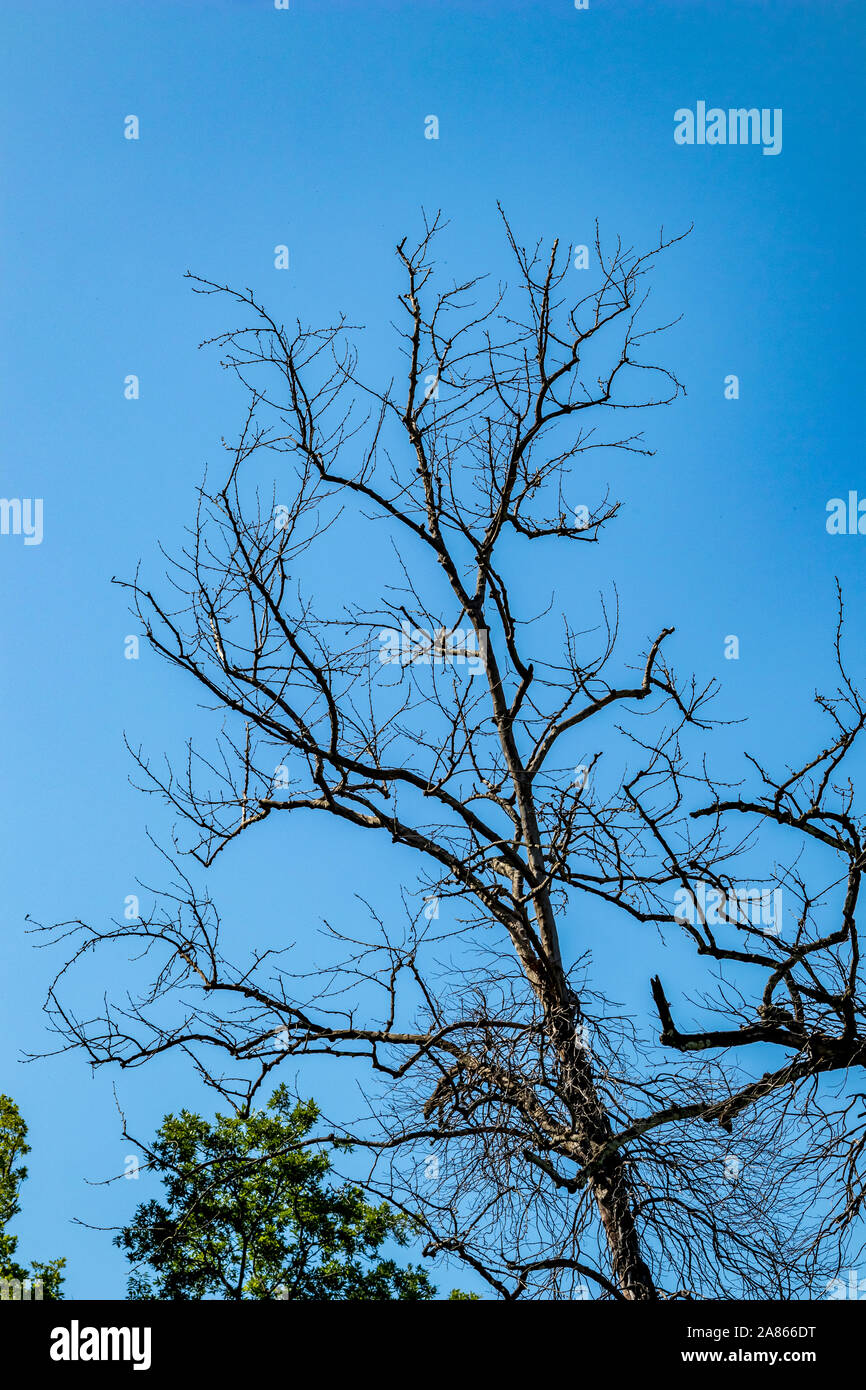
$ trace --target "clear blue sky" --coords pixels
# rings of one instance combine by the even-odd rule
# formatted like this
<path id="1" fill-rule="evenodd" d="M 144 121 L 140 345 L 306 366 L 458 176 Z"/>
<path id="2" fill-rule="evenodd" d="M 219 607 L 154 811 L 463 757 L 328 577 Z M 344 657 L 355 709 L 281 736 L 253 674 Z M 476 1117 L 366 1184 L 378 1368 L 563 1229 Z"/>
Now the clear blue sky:
<path id="1" fill-rule="evenodd" d="M 826 535 L 825 502 L 866 486 L 862 441 L 863 10 L 854 3 L 625 0 L 506 2 L 325 3 L 234 0 L 86 4 L 5 2 L 0 20 L 0 103 L 2 358 L 2 496 L 44 498 L 43 544 L 0 536 L 4 815 L 0 1085 L 20 1102 L 34 1149 L 19 1229 L 24 1258 L 68 1255 L 68 1296 L 122 1297 L 126 1264 L 106 1238 L 70 1221 L 112 1225 L 144 1197 L 144 1183 L 88 1187 L 122 1169 L 125 1152 L 111 1085 L 136 1131 L 148 1135 L 166 1109 L 203 1099 L 180 1065 L 92 1077 L 80 1056 L 22 1065 L 20 1056 L 47 1047 L 40 1005 L 57 957 L 33 949 L 23 918 L 117 917 L 137 878 L 160 878 L 144 831 L 165 832 L 166 814 L 130 788 L 122 732 L 155 753 L 178 749 L 191 726 L 194 691 L 148 656 L 124 661 L 125 599 L 109 578 L 131 575 L 139 558 L 156 575 L 158 538 L 171 544 L 192 514 L 195 484 L 237 425 L 242 402 L 198 340 L 227 324 L 182 278 L 185 269 L 252 288 L 281 316 L 328 321 L 341 309 L 382 342 L 399 286 L 393 244 L 419 227 L 419 208 L 443 208 L 452 222 L 442 247 L 449 274 L 506 273 L 507 256 L 494 204 L 500 199 L 522 236 L 590 242 L 594 222 L 637 246 L 694 222 L 695 233 L 660 265 L 656 312 L 684 316 L 664 351 L 689 390 L 685 400 L 645 421 L 656 459 L 618 462 L 611 481 L 626 506 L 601 547 L 580 547 L 580 564 L 534 575 L 573 613 L 592 612 L 598 588 L 617 581 L 627 643 L 676 624 L 676 667 L 722 678 L 726 713 L 753 718 L 747 742 L 773 761 L 814 727 L 808 696 L 829 669 L 834 574 L 846 587 L 854 668 L 865 674 L 866 537 Z M 211 883 L 223 909 L 252 934 L 265 914 L 303 942 L 323 915 L 339 919 L 359 891 L 387 910 L 398 902 L 384 850 L 340 838 L 341 874 L 311 869 L 330 854 L 316 828 L 296 823 L 291 839 L 270 836 L 222 864 Z M 783 108 L 785 140 L 777 158 L 754 147 L 677 147 L 673 111 L 702 100 L 710 106 Z M 657 945 L 633 934 L 619 996 L 643 1006 Z M 274 270 L 273 247 L 290 246 L 291 270 Z M 741 640 L 740 662 L 722 659 L 728 633 Z M 726 374 L 740 376 L 740 400 L 723 399 Z M 140 400 L 124 400 L 124 377 L 140 376 Z M 123 139 L 126 115 L 140 117 L 140 140 Z M 424 140 L 424 118 L 439 116 L 440 140 Z"/>

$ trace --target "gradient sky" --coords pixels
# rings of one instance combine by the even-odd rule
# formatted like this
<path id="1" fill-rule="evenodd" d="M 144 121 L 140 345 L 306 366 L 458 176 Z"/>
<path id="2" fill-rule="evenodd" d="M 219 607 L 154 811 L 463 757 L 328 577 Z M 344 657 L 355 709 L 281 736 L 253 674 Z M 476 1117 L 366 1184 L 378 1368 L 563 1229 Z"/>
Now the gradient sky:
<path id="1" fill-rule="evenodd" d="M 533 574 L 540 593 L 556 583 L 563 608 L 594 614 L 597 591 L 615 581 L 622 601 L 624 653 L 666 625 L 677 626 L 676 667 L 723 680 L 723 713 L 752 720 L 731 746 L 759 748 L 772 764 L 811 748 L 813 686 L 830 676 L 834 575 L 845 585 L 853 669 L 866 675 L 866 537 L 826 534 L 826 501 L 866 487 L 861 427 L 863 282 L 856 257 L 863 225 L 863 10 L 853 3 L 594 0 L 581 12 L 568 0 L 527 3 L 334 3 L 293 0 L 287 12 L 264 0 L 4 3 L 0 21 L 2 496 L 44 498 L 43 544 L 0 535 L 4 803 L 0 1084 L 23 1108 L 33 1149 L 18 1229 L 22 1258 L 69 1257 L 67 1296 L 122 1297 L 126 1262 L 91 1225 L 112 1226 L 145 1197 L 145 1182 L 92 1187 L 124 1167 L 114 1088 L 133 1130 L 148 1136 L 169 1107 L 208 1102 L 179 1064 L 93 1077 L 81 1056 L 23 1063 L 49 1046 L 40 1005 L 59 955 L 34 949 L 23 919 L 105 921 L 121 913 L 125 896 L 161 873 L 145 832 L 165 832 L 167 813 L 132 789 L 122 734 L 156 754 L 183 746 L 197 693 L 148 654 L 124 661 L 124 635 L 136 630 L 110 577 L 160 572 L 156 540 L 173 544 L 192 515 L 195 485 L 239 423 L 243 400 L 199 341 L 227 324 L 213 304 L 190 293 L 184 270 L 251 288 L 279 315 L 328 322 L 341 309 L 383 343 L 400 285 L 393 246 L 439 206 L 451 220 L 441 249 L 449 274 L 503 276 L 509 267 L 495 202 L 500 199 L 521 237 L 591 242 L 594 224 L 636 246 L 694 223 L 694 233 L 660 263 L 654 294 L 659 318 L 683 317 L 662 352 L 687 386 L 687 398 L 644 421 L 655 459 L 624 458 L 610 475 L 625 508 L 600 547 L 579 547 L 578 563 Z M 240 935 L 265 915 L 293 939 L 309 940 L 319 919 L 352 912 L 355 891 L 387 910 L 399 901 L 386 850 L 294 820 L 292 838 L 271 835 L 225 859 L 209 882 Z M 696 104 L 783 108 L 783 152 L 772 159 L 754 147 L 677 147 L 674 110 Z M 623 955 L 621 998 L 643 1007 L 659 944 L 634 932 Z M 273 269 L 273 246 L 290 246 L 291 270 Z M 724 637 L 740 636 L 740 661 L 723 660 Z M 123 399 L 126 374 L 140 376 L 140 400 Z M 740 376 L 740 400 L 723 399 L 726 374 Z M 140 140 L 123 139 L 126 115 L 140 117 Z M 439 141 L 424 140 L 426 115 L 439 116 Z M 593 941 L 600 960 L 622 943 Z M 375 556 L 355 553 L 344 564 L 375 564 Z M 310 1090 L 333 1084 L 311 1068 Z"/>

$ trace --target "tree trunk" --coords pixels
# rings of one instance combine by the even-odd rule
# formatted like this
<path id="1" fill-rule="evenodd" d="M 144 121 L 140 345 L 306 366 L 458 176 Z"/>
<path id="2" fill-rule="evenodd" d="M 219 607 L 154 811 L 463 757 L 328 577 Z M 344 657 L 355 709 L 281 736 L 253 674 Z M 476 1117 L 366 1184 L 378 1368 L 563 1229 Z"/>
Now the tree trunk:
<path id="1" fill-rule="evenodd" d="M 651 1272 L 643 1256 L 633 1213 L 634 1197 L 626 1166 L 619 1151 L 615 1149 L 593 1173 L 588 1183 L 604 1230 L 613 1276 L 626 1300 L 656 1300 L 657 1294 Z M 590 1058 L 585 1048 L 578 1042 L 575 1011 L 567 1006 L 557 1011 L 557 1021 L 551 1020 L 551 1032 L 561 1066 L 563 1093 L 574 1115 L 577 1131 L 575 1146 L 576 1156 L 583 1166 L 587 1164 L 612 1140 L 613 1132 L 608 1115 L 596 1088 Z"/>

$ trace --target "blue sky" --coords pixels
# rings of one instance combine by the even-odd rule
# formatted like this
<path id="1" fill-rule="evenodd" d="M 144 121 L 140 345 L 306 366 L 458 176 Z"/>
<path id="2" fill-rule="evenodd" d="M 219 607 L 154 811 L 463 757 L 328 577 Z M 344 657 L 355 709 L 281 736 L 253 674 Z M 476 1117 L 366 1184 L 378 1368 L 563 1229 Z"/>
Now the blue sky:
<path id="1" fill-rule="evenodd" d="M 129 1214 L 144 1183 L 89 1186 L 121 1170 L 125 1153 L 112 1086 L 135 1131 L 148 1135 L 167 1109 L 202 1098 L 180 1066 L 95 1078 L 79 1056 L 23 1064 L 19 1059 L 48 1045 L 40 1005 L 58 956 L 35 950 L 23 918 L 109 920 L 141 879 L 160 875 L 144 831 L 165 832 L 166 813 L 131 789 L 122 735 L 154 752 L 179 748 L 191 726 L 195 693 L 151 656 L 124 661 L 124 635 L 136 630 L 110 577 L 160 571 L 156 542 L 173 543 L 191 517 L 196 483 L 239 422 L 242 400 L 199 341 L 227 324 L 215 305 L 190 293 L 184 270 L 251 288 L 280 315 L 327 322 L 342 309 L 383 349 L 399 284 L 393 245 L 419 228 L 422 206 L 451 218 L 440 250 L 449 274 L 507 273 L 507 253 L 495 208 L 500 199 L 524 241 L 540 235 L 590 243 L 596 217 L 604 233 L 637 245 L 694 223 L 694 233 L 661 262 L 654 293 L 659 318 L 683 316 L 663 350 L 689 394 L 645 423 L 656 457 L 616 462 L 610 479 L 625 508 L 600 547 L 584 547 L 568 570 L 543 565 L 526 581 L 580 613 L 615 579 L 623 607 L 624 646 L 676 624 L 676 667 L 721 678 L 725 713 L 752 721 L 732 742 L 780 759 L 815 728 L 808 698 L 829 670 L 834 576 L 840 576 L 849 605 L 849 650 L 863 675 L 866 537 L 826 534 L 826 501 L 866 487 L 861 434 L 863 286 L 852 253 L 863 227 L 862 13 L 854 3 L 701 3 L 541 0 L 537 3 L 303 3 L 278 12 L 265 0 L 6 5 L 1 19 L 0 150 L 4 187 L 0 217 L 2 495 L 45 499 L 43 544 L 0 536 L 4 800 L 0 1087 L 20 1102 L 34 1146 L 19 1228 L 24 1258 L 68 1255 L 68 1296 L 121 1297 L 126 1264 L 105 1237 L 72 1220 L 107 1226 Z M 350 912 L 355 891 L 394 907 L 397 893 L 386 852 L 298 824 L 289 843 L 271 834 L 218 868 L 211 883 L 223 909 L 251 928 L 263 914 L 306 941 L 320 918 Z M 777 158 L 751 146 L 676 146 L 674 110 L 697 103 L 783 109 L 785 143 Z M 622 998 L 643 1001 L 658 945 L 634 935 L 622 974 Z M 723 660 L 724 636 L 740 636 L 740 661 Z M 274 270 L 274 245 L 290 246 L 291 269 Z M 740 400 L 723 399 L 726 374 L 739 375 Z M 124 400 L 124 377 L 140 377 L 140 400 Z M 140 140 L 123 139 L 126 115 L 140 117 Z M 440 139 L 423 138 L 427 115 L 439 116 Z M 374 567 L 376 557 L 359 551 L 344 562 Z M 614 944 L 592 942 L 602 962 Z"/>

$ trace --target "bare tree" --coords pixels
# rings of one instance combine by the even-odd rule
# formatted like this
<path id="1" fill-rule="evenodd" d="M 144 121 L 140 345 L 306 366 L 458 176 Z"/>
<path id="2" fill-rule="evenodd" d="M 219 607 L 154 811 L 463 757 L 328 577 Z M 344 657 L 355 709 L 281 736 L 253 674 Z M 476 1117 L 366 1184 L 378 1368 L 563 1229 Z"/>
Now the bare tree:
<path id="1" fill-rule="evenodd" d="M 253 296 L 192 276 L 195 291 L 226 296 L 244 319 L 213 341 L 249 396 L 245 420 L 220 487 L 204 485 L 189 542 L 170 569 L 170 600 L 136 580 L 128 586 L 151 647 L 193 679 L 224 720 L 214 753 L 190 745 L 183 768 L 162 772 L 136 751 L 148 788 L 164 796 L 192 833 L 181 846 L 204 866 L 263 820 L 298 815 L 332 818 L 391 840 L 399 873 L 414 856 L 400 925 L 364 909 L 368 925 L 329 929 L 337 949 L 312 976 L 263 946 L 239 964 L 224 957 L 216 908 L 184 872 L 146 920 L 99 929 L 68 922 L 75 952 L 52 986 L 48 1005 L 65 1047 L 84 1047 L 92 1063 L 134 1066 L 175 1048 L 191 1056 L 206 1077 L 247 1107 L 272 1070 L 297 1057 L 323 1054 L 369 1071 L 368 1113 L 316 1137 L 351 1139 L 371 1156 L 367 1183 L 420 1221 L 428 1251 L 466 1260 L 501 1297 L 794 1296 L 838 1266 L 863 1199 L 857 1105 L 845 1078 L 863 1056 L 855 915 L 863 854 L 851 787 L 840 770 L 866 717 L 837 645 L 841 689 L 820 704 L 835 726 L 829 746 L 777 778 L 753 762 L 762 791 L 745 798 L 711 777 L 704 756 L 713 686 L 677 680 L 665 656 L 674 629 L 661 626 L 628 664 L 617 656 L 618 600 L 603 600 L 592 630 L 529 608 L 521 577 L 536 547 L 596 544 L 620 506 L 606 495 L 590 506 L 574 498 L 575 469 L 597 450 L 651 454 L 632 412 L 672 403 L 683 389 L 673 372 L 645 358 L 662 325 L 645 325 L 649 270 L 680 237 L 663 236 L 646 254 L 596 241 L 596 287 L 575 304 L 568 297 L 570 255 L 557 245 L 526 250 L 503 219 L 518 282 L 489 295 L 477 279 L 439 289 L 430 255 L 438 217 L 415 247 L 399 242 L 401 378 L 376 389 L 362 377 L 356 333 L 343 320 L 326 329 L 287 328 Z M 615 932 L 624 913 L 664 940 L 686 939 L 714 970 L 712 993 L 693 1006 L 719 1025 L 681 1031 L 669 981 L 651 981 L 657 1021 L 617 1011 L 615 970 L 600 980 L 589 953 L 596 931 Z M 60 986 L 73 962 L 109 941 L 143 946 L 157 967 L 143 994 L 90 1019 L 74 1014 Z M 370 530 L 378 590 L 325 617 L 302 581 L 311 548 L 331 546 L 347 515 Z M 806 843 L 808 854 L 754 876 L 756 835 L 728 830 L 736 821 L 762 823 Z M 760 913 L 782 887 L 801 904 L 793 932 Z M 563 958 L 563 922 L 582 945 L 578 961 Z M 223 1075 L 219 1055 L 243 1065 L 241 1080 Z M 433 1151 L 439 1181 L 426 1181 L 424 1157 Z M 839 1071 L 837 1103 L 822 1077 Z M 760 1076 L 769 1048 L 782 1060 Z"/>

